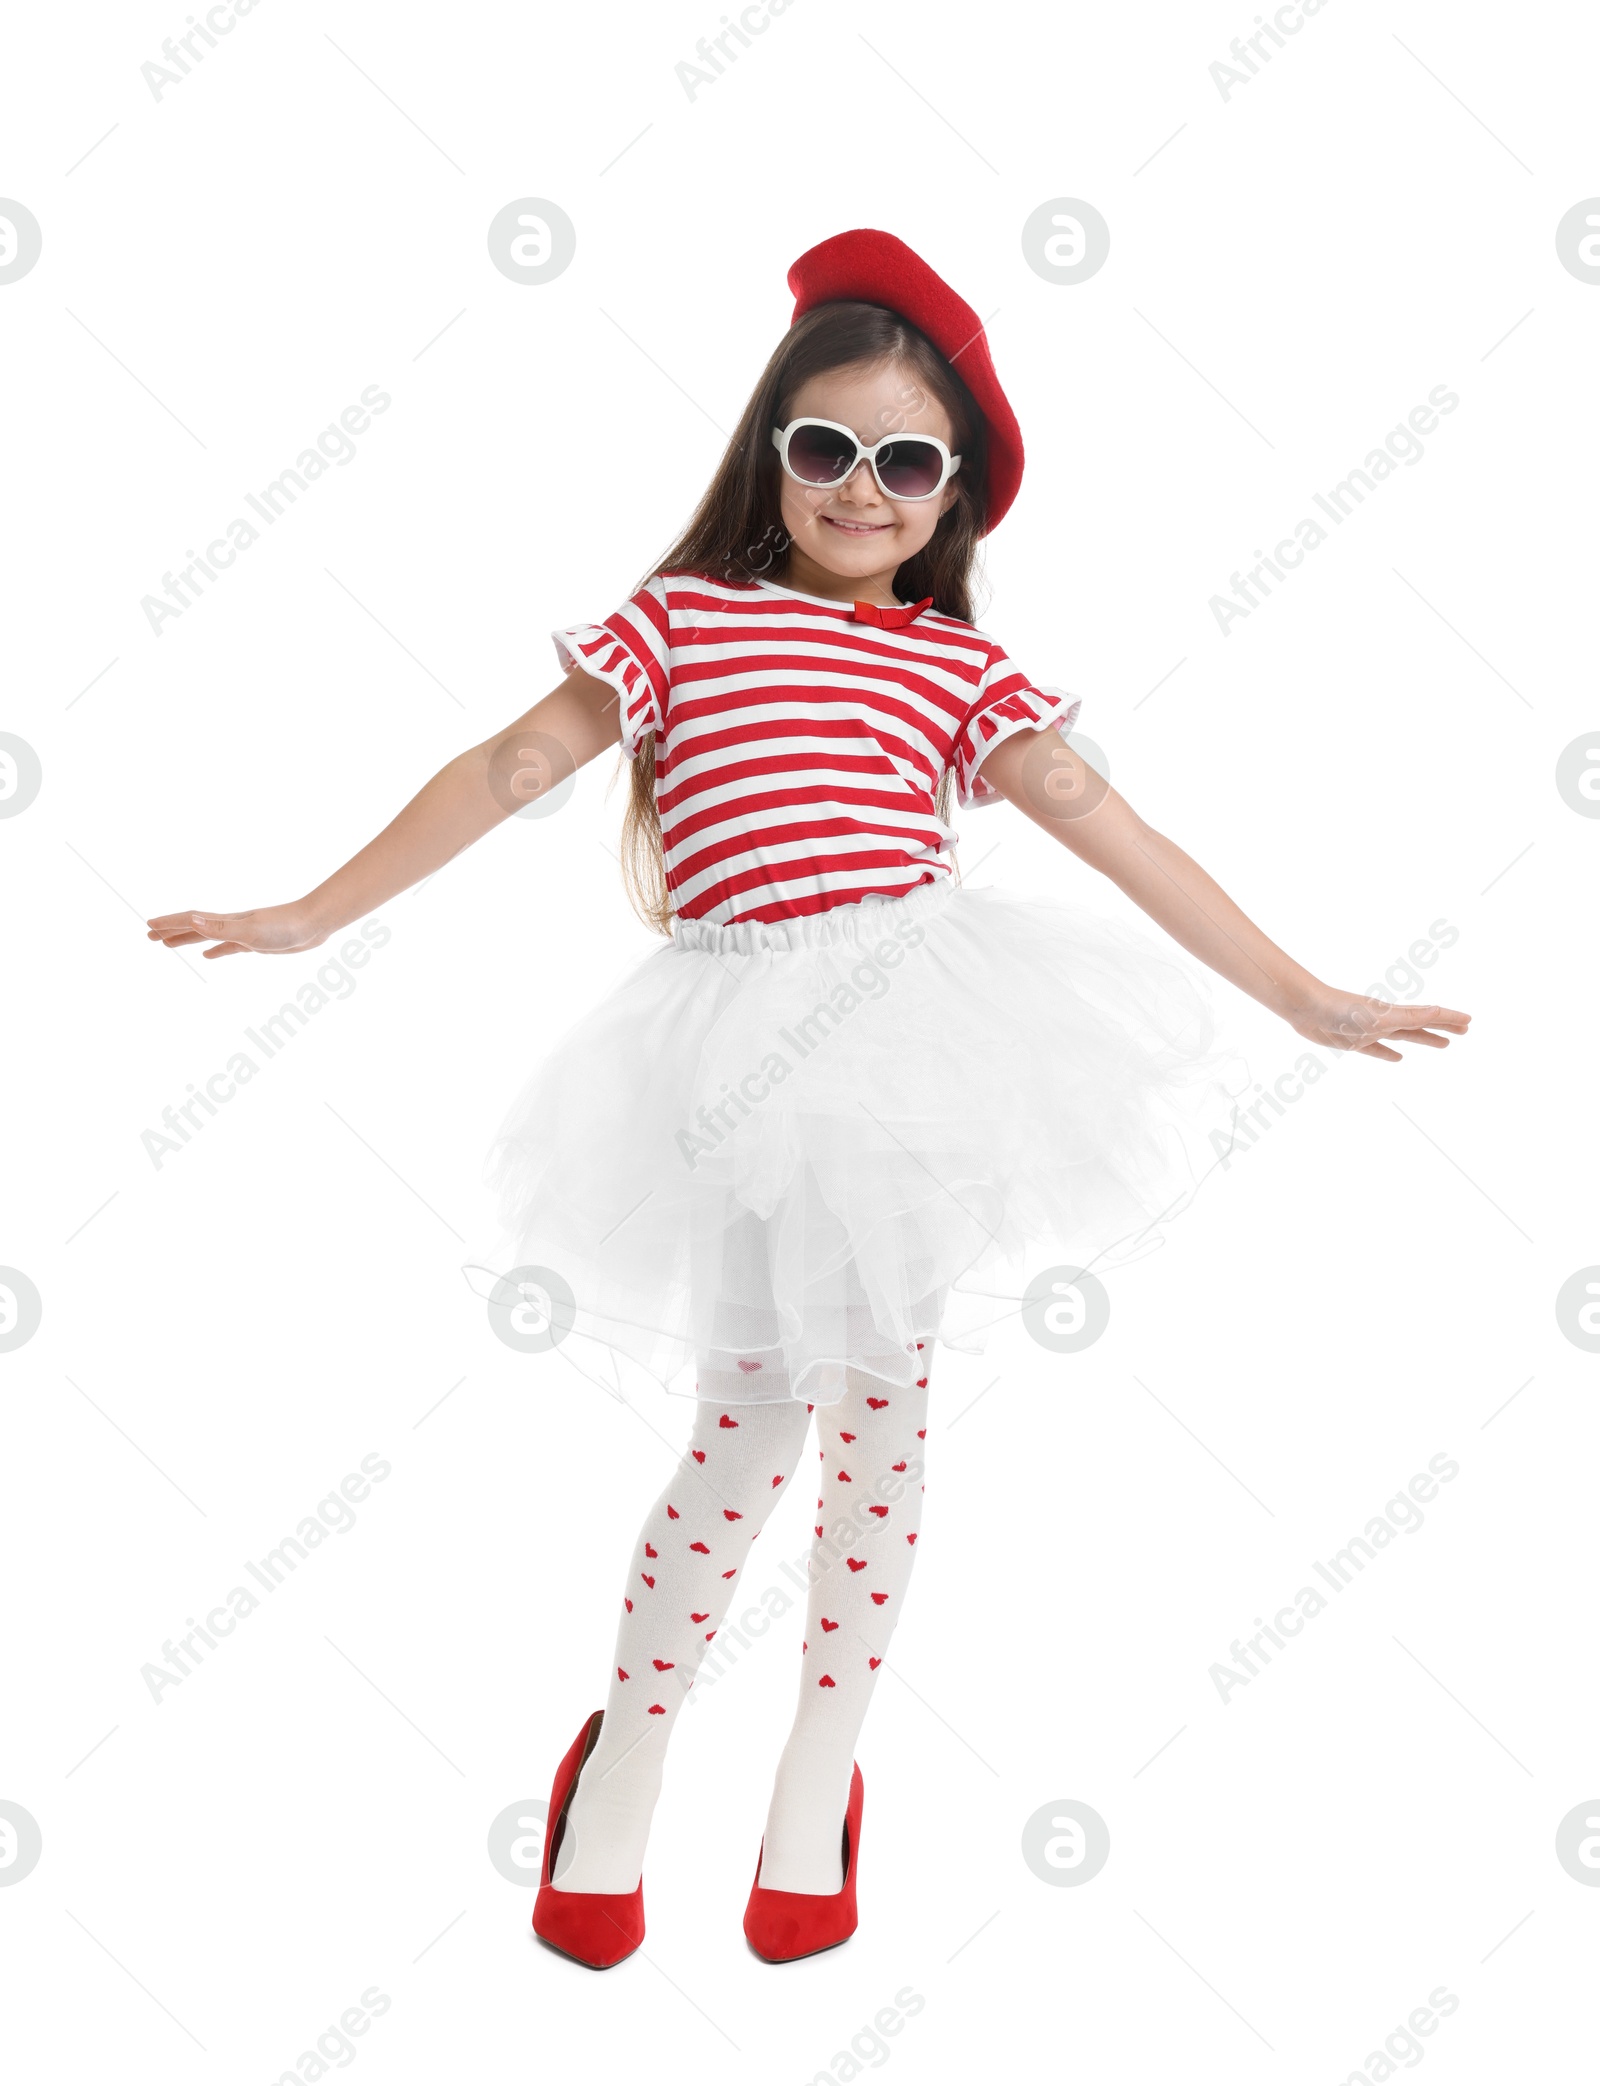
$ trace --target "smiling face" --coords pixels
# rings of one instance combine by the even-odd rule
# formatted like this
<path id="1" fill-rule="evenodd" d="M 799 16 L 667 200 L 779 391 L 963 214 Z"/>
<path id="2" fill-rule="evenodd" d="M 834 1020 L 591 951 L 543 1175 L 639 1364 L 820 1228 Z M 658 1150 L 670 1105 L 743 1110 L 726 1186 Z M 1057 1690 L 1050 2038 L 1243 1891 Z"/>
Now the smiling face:
<path id="1" fill-rule="evenodd" d="M 918 501 L 891 500 L 883 494 L 865 460 L 842 485 L 826 489 L 804 487 L 779 468 L 781 523 L 792 540 L 781 582 L 795 590 L 838 600 L 862 599 L 890 606 L 897 599 L 892 585 L 898 567 L 928 544 L 941 516 L 958 498 L 953 477 L 936 496 Z M 949 414 L 904 362 L 891 362 L 874 368 L 857 366 L 822 373 L 805 381 L 790 402 L 786 419 L 821 418 L 850 428 L 866 447 L 897 433 L 932 434 L 954 454 L 960 451 Z"/>

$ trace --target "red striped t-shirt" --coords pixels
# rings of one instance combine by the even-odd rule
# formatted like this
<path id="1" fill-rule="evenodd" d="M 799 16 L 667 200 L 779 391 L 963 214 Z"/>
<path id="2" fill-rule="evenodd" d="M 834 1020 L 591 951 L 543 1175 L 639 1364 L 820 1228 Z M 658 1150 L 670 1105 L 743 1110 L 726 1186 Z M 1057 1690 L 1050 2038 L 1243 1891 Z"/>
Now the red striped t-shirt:
<path id="1" fill-rule="evenodd" d="M 655 734 L 656 788 L 669 890 L 678 915 L 728 924 L 810 915 L 875 894 L 896 895 L 949 874 L 954 830 L 935 815 L 935 790 L 949 768 L 963 809 L 996 799 L 977 771 L 994 747 L 1018 731 L 1071 726 L 1081 705 L 1057 691 L 1035 688 L 986 634 L 921 602 L 896 609 L 824 600 L 762 580 L 740 585 L 676 572 L 654 578 L 603 623 L 572 626 L 552 633 L 562 664 L 603 680 L 618 692 L 625 749 L 634 756 L 646 732 Z"/>

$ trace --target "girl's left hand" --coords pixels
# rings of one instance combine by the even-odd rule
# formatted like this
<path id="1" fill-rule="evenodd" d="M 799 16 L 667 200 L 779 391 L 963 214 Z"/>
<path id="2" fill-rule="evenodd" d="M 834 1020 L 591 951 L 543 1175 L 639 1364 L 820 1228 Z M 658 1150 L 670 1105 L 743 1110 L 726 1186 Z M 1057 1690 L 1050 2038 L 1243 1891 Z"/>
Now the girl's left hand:
<path id="1" fill-rule="evenodd" d="M 1346 1050 L 1394 1062 L 1402 1062 L 1402 1053 L 1388 1046 L 1393 1042 L 1418 1043 L 1440 1049 L 1448 1047 L 1449 1037 L 1437 1029 L 1465 1035 L 1471 1019 L 1469 1014 L 1437 1005 L 1395 1004 L 1322 986 L 1314 995 L 1285 1011 L 1285 1018 L 1297 1033 L 1326 1048 Z"/>

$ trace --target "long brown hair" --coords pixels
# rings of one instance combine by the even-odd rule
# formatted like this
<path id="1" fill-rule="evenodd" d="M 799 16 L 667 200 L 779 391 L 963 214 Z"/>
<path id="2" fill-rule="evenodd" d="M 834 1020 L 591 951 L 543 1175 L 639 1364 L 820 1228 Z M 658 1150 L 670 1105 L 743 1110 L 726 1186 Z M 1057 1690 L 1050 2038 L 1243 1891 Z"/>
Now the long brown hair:
<path id="1" fill-rule="evenodd" d="M 904 363 L 948 413 L 962 466 L 952 481 L 957 496 L 923 549 L 900 566 L 894 578 L 896 594 L 916 601 L 931 595 L 935 610 L 964 622 L 973 622 L 971 594 L 979 543 L 986 527 L 984 418 L 955 370 L 928 338 L 891 310 L 863 302 L 838 301 L 817 306 L 792 325 L 772 354 L 706 491 L 684 531 L 638 584 L 663 574 L 687 572 L 741 584 L 769 575 L 780 583 L 790 542 L 780 520 L 780 463 L 768 430 L 787 423 L 794 395 L 813 377 L 840 370 Z M 640 918 L 663 934 L 670 933 L 673 908 L 666 880 L 661 829 L 655 801 L 655 743 L 650 733 L 629 765 L 631 792 L 622 830 L 621 860 L 628 896 Z M 942 776 L 935 801 L 936 816 L 948 823 L 952 777 Z"/>

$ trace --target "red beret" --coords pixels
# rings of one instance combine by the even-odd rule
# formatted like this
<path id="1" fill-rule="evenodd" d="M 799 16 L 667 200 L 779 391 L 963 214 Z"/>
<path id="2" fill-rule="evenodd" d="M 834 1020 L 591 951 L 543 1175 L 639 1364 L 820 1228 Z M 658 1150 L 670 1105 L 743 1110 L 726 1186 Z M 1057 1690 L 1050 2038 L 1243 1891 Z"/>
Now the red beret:
<path id="1" fill-rule="evenodd" d="M 838 234 L 809 249 L 790 267 L 787 280 L 796 298 L 793 321 L 820 304 L 843 300 L 864 302 L 890 308 L 923 333 L 958 371 L 985 418 L 987 437 L 986 531 L 992 530 L 1005 514 L 1019 490 L 1024 458 L 1020 429 L 996 375 L 981 321 L 975 312 L 914 251 L 893 235 L 878 230 L 858 229 Z"/>

